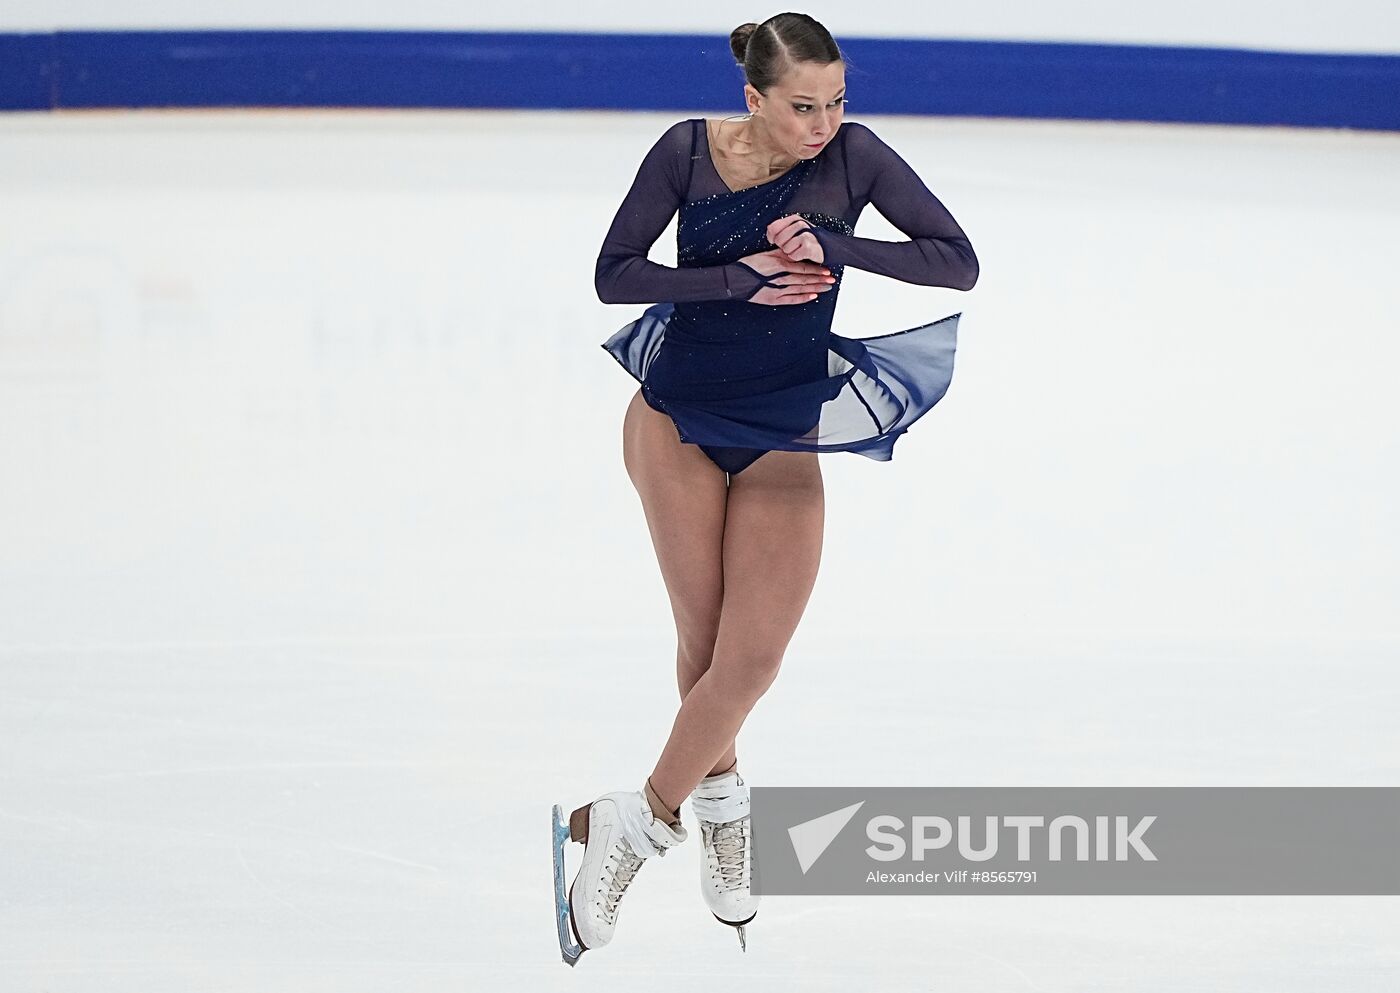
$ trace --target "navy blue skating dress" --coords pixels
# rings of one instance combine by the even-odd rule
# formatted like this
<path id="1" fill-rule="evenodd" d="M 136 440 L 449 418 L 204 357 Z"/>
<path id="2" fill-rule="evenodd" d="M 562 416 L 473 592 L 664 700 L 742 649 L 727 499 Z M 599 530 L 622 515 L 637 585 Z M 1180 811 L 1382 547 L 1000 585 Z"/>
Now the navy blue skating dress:
<path id="1" fill-rule="evenodd" d="M 682 442 L 695 444 L 722 470 L 735 475 L 768 451 L 850 452 L 889 461 L 896 439 L 945 395 L 952 376 L 959 313 L 917 327 L 857 340 L 830 332 L 844 268 L 849 265 L 916 284 L 970 289 L 979 275 L 977 258 L 960 226 L 908 165 L 866 125 L 847 121 L 818 153 L 765 183 L 735 191 L 726 186 L 711 158 L 705 120 L 696 118 L 672 125 L 648 152 L 611 226 L 597 261 L 594 284 L 602 302 L 653 304 L 601 345 L 638 381 L 647 404 L 672 418 Z M 747 302 L 770 279 L 739 260 L 774 248 L 765 235 L 772 220 L 799 213 L 812 227 L 835 283 L 808 303 L 771 305 Z M 869 203 L 912 240 L 889 242 L 853 236 L 855 221 Z M 679 209 L 676 269 L 649 261 L 648 251 Z"/>

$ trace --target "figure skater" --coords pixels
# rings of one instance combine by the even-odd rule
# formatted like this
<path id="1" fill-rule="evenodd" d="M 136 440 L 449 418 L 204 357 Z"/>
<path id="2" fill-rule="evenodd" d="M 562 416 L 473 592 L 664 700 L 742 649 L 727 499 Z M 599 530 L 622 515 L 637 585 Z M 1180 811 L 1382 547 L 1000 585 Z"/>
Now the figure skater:
<path id="1" fill-rule="evenodd" d="M 860 340 L 830 333 L 842 273 L 847 265 L 911 283 L 970 290 L 979 278 L 978 261 L 962 228 L 907 164 L 864 123 L 843 122 L 844 58 L 827 29 L 805 13 L 784 13 L 733 31 L 730 45 L 744 73 L 748 114 L 737 120 L 688 119 L 672 125 L 649 150 L 607 233 L 596 265 L 596 290 L 602 302 L 653 304 L 602 345 L 640 384 L 624 415 L 624 465 L 641 502 L 675 619 L 680 707 L 667 742 L 642 790 L 610 792 L 571 812 L 567 836 L 586 845 L 580 870 L 562 895 L 563 817 L 555 807 L 557 917 L 565 962 L 612 940 L 621 898 L 643 862 L 687 840 L 679 806 L 689 795 L 703 844 L 701 891 L 716 920 L 737 928 L 741 947 L 760 900 L 751 891 L 752 862 L 748 788 L 737 768 L 735 736 L 776 675 L 814 585 L 823 541 L 824 493 L 817 454 L 842 450 L 888 461 L 897 438 L 944 396 L 951 378 L 959 313 L 918 327 Z M 887 242 L 854 236 L 853 226 L 869 203 L 910 239 Z M 677 269 L 651 262 L 647 252 L 679 209 Z"/>

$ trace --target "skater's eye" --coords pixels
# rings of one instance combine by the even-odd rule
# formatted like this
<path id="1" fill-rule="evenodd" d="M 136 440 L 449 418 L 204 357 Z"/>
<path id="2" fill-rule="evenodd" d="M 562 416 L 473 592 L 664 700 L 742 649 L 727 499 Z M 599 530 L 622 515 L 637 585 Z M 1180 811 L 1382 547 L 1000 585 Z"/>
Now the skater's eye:
<path id="1" fill-rule="evenodd" d="M 805 113 L 812 109 L 812 104 L 793 104 L 794 108 L 800 113 Z M 840 97 L 827 106 L 835 108 L 847 102 L 846 98 Z"/>

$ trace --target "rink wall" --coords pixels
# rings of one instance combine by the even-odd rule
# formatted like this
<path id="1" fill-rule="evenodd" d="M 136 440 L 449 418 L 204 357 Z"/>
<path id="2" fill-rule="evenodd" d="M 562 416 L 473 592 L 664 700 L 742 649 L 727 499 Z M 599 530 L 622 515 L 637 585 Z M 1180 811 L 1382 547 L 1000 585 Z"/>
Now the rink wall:
<path id="1" fill-rule="evenodd" d="M 361 30 L 204 30 L 58 29 L 0 34 L 0 109 L 15 111 L 103 108 L 201 107 L 342 107 L 662 110 L 741 109 L 742 76 L 722 34 Z M 1263 50 L 1227 47 L 1041 41 L 842 37 L 851 110 L 858 113 L 1035 118 L 1069 118 L 1400 130 L 1400 54 Z"/>

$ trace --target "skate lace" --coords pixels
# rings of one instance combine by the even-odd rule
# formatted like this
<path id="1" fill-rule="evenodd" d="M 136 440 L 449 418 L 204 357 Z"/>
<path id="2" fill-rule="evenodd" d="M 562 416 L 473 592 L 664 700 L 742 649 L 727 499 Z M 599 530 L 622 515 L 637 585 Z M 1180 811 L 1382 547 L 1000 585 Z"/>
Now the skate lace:
<path id="1" fill-rule="evenodd" d="M 603 906 L 604 916 L 610 924 L 615 923 L 619 902 L 626 889 L 645 860 L 634 852 L 629 843 L 624 840 L 607 858 L 614 864 L 605 864 L 604 871 L 608 885 L 608 892 L 604 895 Z"/>
<path id="2" fill-rule="evenodd" d="M 750 822 L 748 815 L 737 820 L 721 824 L 707 823 L 711 845 L 715 853 L 721 882 L 724 889 L 740 888 L 745 882 L 744 873 L 746 862 L 745 858 Z"/>

